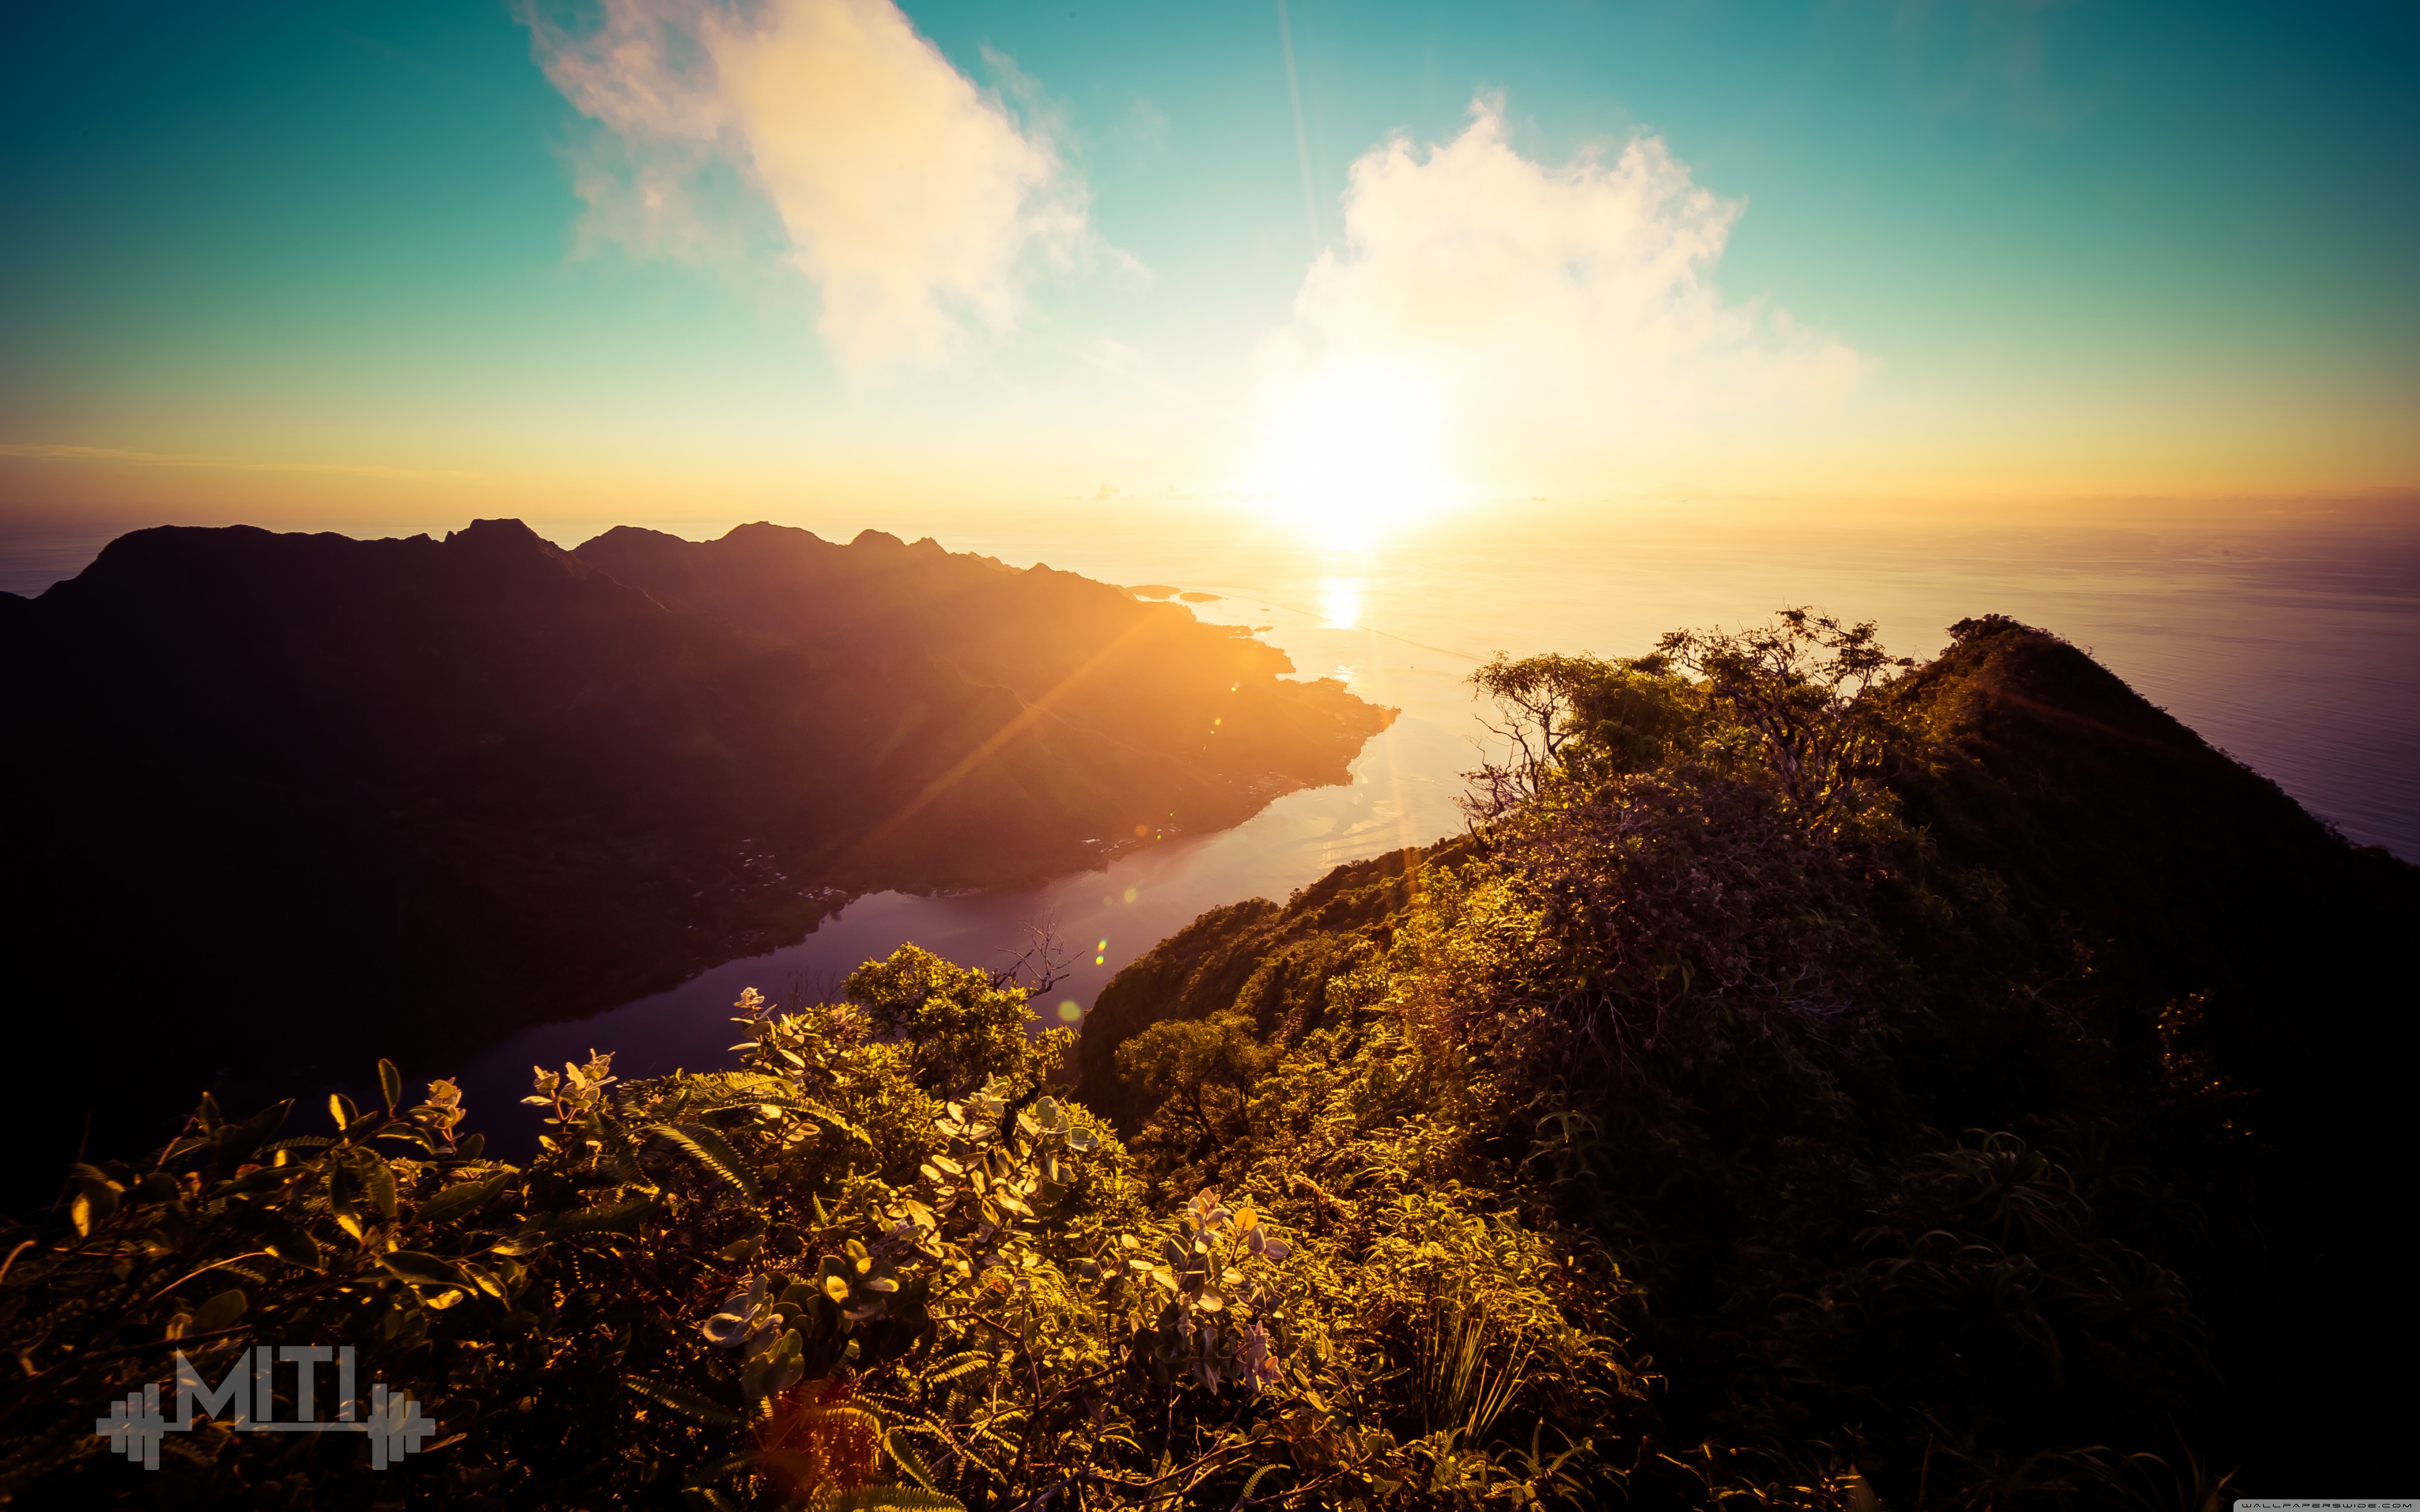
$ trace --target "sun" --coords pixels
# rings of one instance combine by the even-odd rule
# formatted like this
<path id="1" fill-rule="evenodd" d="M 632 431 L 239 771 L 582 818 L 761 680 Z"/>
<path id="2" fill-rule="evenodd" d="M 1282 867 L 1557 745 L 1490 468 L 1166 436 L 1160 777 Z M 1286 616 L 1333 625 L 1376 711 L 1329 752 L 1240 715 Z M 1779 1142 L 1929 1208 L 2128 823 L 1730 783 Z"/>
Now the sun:
<path id="1" fill-rule="evenodd" d="M 1316 377 L 1290 404 L 1273 433 L 1264 485 L 1269 505 L 1280 517 L 1331 548 L 1363 549 L 1387 530 L 1433 513 L 1444 505 L 1447 490 L 1435 452 L 1440 411 L 1434 390 L 1407 373 L 1393 371 L 1334 372 Z"/>

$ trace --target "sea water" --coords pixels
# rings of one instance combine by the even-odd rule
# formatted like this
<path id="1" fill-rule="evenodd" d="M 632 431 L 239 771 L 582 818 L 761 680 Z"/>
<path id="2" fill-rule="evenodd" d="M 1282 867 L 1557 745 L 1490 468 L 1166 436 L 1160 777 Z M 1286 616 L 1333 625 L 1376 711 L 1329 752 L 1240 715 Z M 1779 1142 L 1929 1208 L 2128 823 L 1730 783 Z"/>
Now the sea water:
<path id="1" fill-rule="evenodd" d="M 2268 777 L 2353 840 L 2420 858 L 2420 528 L 2394 518 L 1968 525 L 1661 514 L 1501 523 L 1461 519 L 1352 544 L 1327 544 L 1235 514 L 1174 524 L 1157 511 L 937 521 L 943 545 L 1125 583 L 1167 584 L 1217 598 L 1190 606 L 1202 620 L 1254 627 L 1306 676 L 1333 677 L 1401 716 L 1353 762 L 1350 783 L 1288 794 L 1233 829 L 1171 838 L 1032 891 L 928 897 L 886 892 L 859 899 L 796 945 L 720 964 L 670 991 L 507 1038 L 459 1069 L 480 1126 L 506 1149 L 527 1145 L 536 1115 L 517 1105 L 531 1070 L 610 1049 L 623 1076 L 730 1064 L 730 1005 L 747 986 L 793 1001 L 830 1000 L 850 968 L 911 941 L 968 965 L 1001 967 L 1046 933 L 1062 949 L 1067 974 L 1035 1004 L 1043 1024 L 1077 1024 L 1114 972 L 1209 908 L 1256 897 L 1280 902 L 1333 867 L 1457 832 L 1462 778 L 1492 750 L 1467 677 L 1493 652 L 1641 654 L 1667 629 L 1754 622 L 1787 605 L 1876 621 L 1893 652 L 1921 658 L 1939 651 L 1956 619 L 1999 612 L 2065 636 L 2210 741 Z M 99 543 L 45 543 L 0 559 L 0 585 L 26 593 L 78 568 Z M 841 540 L 865 520 L 821 528 Z"/>
<path id="2" fill-rule="evenodd" d="M 968 965 L 1000 967 L 1046 933 L 1066 952 L 1067 976 L 1036 1002 L 1041 1024 L 1077 1023 L 1114 972 L 1209 908 L 1256 897 L 1280 902 L 1333 867 L 1458 832 L 1463 775 L 1493 751 L 1466 678 L 1494 651 L 1643 654 L 1666 629 L 1753 622 L 1788 604 L 1877 622 L 1894 652 L 1924 658 L 1941 649 L 1955 620 L 1996 611 L 2054 631 L 2090 652 L 2145 696 L 2361 841 L 2420 857 L 2420 532 L 2388 526 L 2188 525 L 1809 528 L 1772 522 L 1708 525 L 1668 517 L 1628 527 L 1433 531 L 1346 548 L 1304 542 L 1282 532 L 1049 528 L 1047 522 L 973 524 L 943 544 L 1122 582 L 1166 584 L 1219 597 L 1191 607 L 1203 620 L 1257 627 L 1308 676 L 1329 676 L 1402 714 L 1353 764 L 1350 784 L 1289 794 L 1232 830 L 1175 838 L 1034 890 L 926 898 L 889 892 L 860 899 L 797 945 L 719 965 L 677 987 L 581 1021 L 526 1030 L 477 1058 L 466 1088 L 492 1128 L 499 1103 L 524 1091 L 531 1068 L 613 1049 L 626 1076 L 730 1064 L 731 1004 L 749 985 L 787 1001 L 830 1001 L 848 970 L 910 941 Z"/>

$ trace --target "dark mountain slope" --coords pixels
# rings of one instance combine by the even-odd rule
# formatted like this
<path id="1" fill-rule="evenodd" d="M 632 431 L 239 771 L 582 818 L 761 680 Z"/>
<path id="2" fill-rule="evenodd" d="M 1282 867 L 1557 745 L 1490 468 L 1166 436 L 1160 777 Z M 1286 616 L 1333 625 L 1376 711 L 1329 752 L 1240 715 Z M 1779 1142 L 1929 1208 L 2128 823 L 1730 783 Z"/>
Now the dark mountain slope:
<path id="1" fill-rule="evenodd" d="M 2266 779 L 2217 750 L 2063 640 L 1999 619 L 1973 622 L 1966 637 L 1890 692 L 1930 732 L 1926 756 L 1891 779 L 1924 843 L 1920 877 L 1991 901 L 1945 914 L 1905 908 L 1887 887 L 1875 903 L 1897 918 L 1899 940 L 1934 966 L 1934 989 L 1965 999 L 1979 979 L 2024 980 L 2045 998 L 2130 1005 L 2133 1050 L 2158 1055 L 2153 1020 L 2163 1005 L 2198 994 L 2228 1074 L 2281 1094 L 2317 1080 L 2309 1094 L 2326 1102 L 2335 1077 L 2366 1074 L 2339 1054 L 2347 1035 L 2392 1034 L 2393 1005 L 2410 999 L 2410 941 L 2420 936 L 2420 871 L 2374 847 L 2353 846 Z M 1161 1017 L 1199 1017 L 1234 1005 L 1237 991 L 1272 951 L 1374 920 L 1330 918 L 1335 902 L 1437 855 L 1414 851 L 1340 868 L 1281 909 L 1260 899 L 1210 913 L 1119 974 L 1088 1021 L 1081 1063 L 1107 1069 L 1116 1042 Z"/>
<path id="2" fill-rule="evenodd" d="M 1894 691 L 1932 726 L 1935 759 L 1896 780 L 1910 820 L 1926 827 L 1946 856 L 1986 869 L 2009 889 L 2009 914 L 2025 923 L 2035 949 L 2055 949 L 2060 932 L 2086 949 L 2097 990 L 2165 997 L 2203 992 L 2232 1060 L 2261 1064 L 2265 1080 L 2304 1075 L 2329 1036 L 2358 1026 L 2366 1011 L 2351 1005 L 2392 991 L 2405 969 L 2389 938 L 2412 921 L 2420 874 L 2381 849 L 2351 846 L 2268 780 L 2219 751 L 2070 644 L 2003 620 L 1966 623 L 1962 640 Z"/>
<path id="3" fill-rule="evenodd" d="M 2398 1035 L 2414 1001 L 2412 942 L 2420 939 L 2420 872 L 2380 848 L 2352 846 L 2265 779 L 2218 751 L 2066 641 L 1997 618 L 1961 625 L 1962 640 L 1898 691 L 1931 721 L 1938 758 L 1897 781 L 1909 820 L 1924 825 L 1941 858 L 2000 889 L 2006 911 L 1951 941 L 1909 923 L 1901 936 L 1942 983 L 2022 980 L 2048 1011 L 2031 1025 L 1953 1019 L 1903 1048 L 1907 1075 L 1944 1114 L 2004 1124 L 2035 1110 L 2008 1092 L 2047 1084 L 2024 1075 L 2025 1039 L 2050 1031 L 2081 1043 L 2100 1115 L 2141 1119 L 2140 1087 L 2232 1128 L 2220 1166 L 2180 1160 L 2177 1190 L 2203 1205 L 2212 1244 L 2197 1281 L 2244 1427 L 2296 1454 L 2333 1441 L 2356 1463 L 2392 1439 L 2394 1407 L 2378 1364 L 2413 1339 L 2412 1306 L 2401 1274 L 2405 1079 Z"/>
<path id="4" fill-rule="evenodd" d="M 1663 1422 L 1679 1443 L 1875 1435 L 1857 1454 L 1885 1497 L 1913 1495 L 1937 1410 L 1942 1442 L 1993 1475 L 1992 1455 L 2100 1443 L 2250 1464 L 2257 1486 L 2353 1486 L 2392 1469 L 2398 1396 L 2388 1366 L 2412 1342 L 2412 1307 L 2400 1277 L 2402 1053 L 2412 939 L 2420 939 L 2420 870 L 2345 840 L 2057 638 L 1999 618 L 1962 623 L 1944 656 L 1874 695 L 1907 734 L 1887 778 L 1900 818 L 1839 846 L 1820 887 L 1776 894 L 1786 931 L 1852 948 L 1857 1036 L 1761 1027 L 1717 1051 L 1619 1036 L 1649 981 L 1657 1022 L 1741 1022 L 1755 1000 L 1675 957 L 1664 977 L 1544 978 L 1454 1026 L 1472 1078 L 1517 1088 L 1479 1147 L 1488 1162 L 1455 1173 L 1598 1238 L 1648 1293 L 1639 1339 L 1671 1379 Z M 1382 963 L 1440 1001 L 1485 1001 L 1493 988 L 1419 954 L 1423 863 L 1500 879 L 1542 910 L 1542 937 L 1520 959 L 1606 959 L 1554 907 L 1564 887 L 1590 887 L 1617 938 L 1635 900 L 1673 941 L 1694 908 L 1719 933 L 1736 910 L 1714 887 L 1731 777 L 1681 756 L 1544 825 L 1606 825 L 1603 856 L 1542 850 L 1512 829 L 1340 870 L 1281 908 L 1260 900 L 1213 911 L 1124 971 L 1104 991 L 1078 1046 L 1085 1100 L 1137 1131 L 1156 1112 L 1117 1076 L 1116 1051 L 1156 1023 L 1241 1011 L 1278 1047 L 1316 1027 L 1346 1029 L 1250 1091 L 1255 1119 L 1290 1087 L 1350 1085 L 1342 1056 L 1396 1009 L 1358 1016 L 1360 976 Z M 2030 1236 L 1972 1225 L 2030 1177 L 1966 1211 L 1926 1206 L 1991 1130 L 2023 1140 L 2072 1215 Z M 1230 1153 L 1175 1123 L 1140 1135 L 1187 1180 L 1267 1179 L 1298 1132 Z M 2129 1301 L 2095 1323 L 2060 1314 L 2141 1261 L 2180 1275 L 2190 1314 Z M 1620 821 L 1632 801 L 1703 820 L 1702 838 Z M 1569 1036 L 1537 1067 L 1496 1026 Z M 1337 1196 L 1388 1174 L 1328 1166 L 1309 1174 Z M 1669 875 L 1699 886 L 1632 900 L 1621 888 Z M 1476 1117 L 1437 1105 L 1404 1125 Z M 1565 868 L 1541 877 L 1514 855 Z"/>
<path id="5" fill-rule="evenodd" d="M 1124 968 L 1105 986 L 1086 1018 L 1076 1052 L 1082 1097 L 1094 1110 L 1131 1131 L 1149 1112 L 1118 1077 L 1114 1064 L 1117 1047 L 1153 1024 L 1171 1018 L 1200 1019 L 1233 1008 L 1248 1013 L 1261 1032 L 1290 1041 L 1324 1023 L 1326 982 L 1381 952 L 1390 938 L 1390 924 L 1410 903 L 1418 866 L 1451 856 L 1449 846 L 1407 850 L 1336 868 L 1283 906 L 1258 898 L 1211 910 Z"/>
<path id="6" fill-rule="evenodd" d="M 22 1063 L 56 1066 L 39 1111 L 85 1107 L 104 1084 L 139 1104 L 178 1106 L 222 1071 L 240 1083 L 354 1070 L 365 1048 L 420 1036 L 450 1057 L 515 1025 L 636 995 L 745 948 L 797 937 L 845 890 L 985 886 L 1090 865 L 1112 836 L 1233 824 L 1284 789 L 1334 779 L 1385 715 L 1332 687 L 1273 693 L 1283 658 L 1222 630 L 1059 573 L 1041 595 L 994 597 L 986 615 L 1042 614 L 1090 596 L 1109 608 L 1058 636 L 1063 656 L 1099 657 L 1124 614 L 1150 613 L 1151 664 L 1117 663 L 1155 698 L 1162 674 L 1193 697 L 1213 680 L 1238 703 L 1288 716 L 1214 762 L 1209 716 L 1176 740 L 1163 720 L 1126 729 L 1107 701 L 1083 717 L 940 656 L 970 622 L 938 623 L 931 582 L 1030 576 L 893 543 L 849 548 L 787 592 L 856 605 L 830 646 L 806 624 L 744 625 L 623 581 L 511 522 L 490 520 L 436 542 L 166 528 L 120 538 L 83 575 L 0 615 L 8 852 L 23 900 L 6 926 L 17 979 L 8 1019 Z M 97 1055 L 78 1003 L 108 1001 L 114 1053 Z"/>
<path id="7" fill-rule="evenodd" d="M 1338 684 L 1279 681 L 1294 669 L 1283 654 L 1237 632 L 1203 626 L 1177 605 L 1140 603 L 1123 590 L 1043 566 L 1018 571 L 987 558 L 949 554 L 929 538 L 909 546 L 879 532 L 866 531 L 845 547 L 823 541 L 807 531 L 759 523 L 703 544 L 624 526 L 577 548 L 578 559 L 734 628 L 881 661 L 917 654 L 946 660 L 978 681 L 1006 688 L 1099 741 L 1168 754 L 1194 779 L 1274 793 L 1307 779 L 1339 780 L 1371 727 Z M 1326 748 L 1334 761 L 1315 778 L 1302 767 L 1304 753 Z M 1178 810 L 1181 825 L 1202 828 L 1200 814 Z"/>

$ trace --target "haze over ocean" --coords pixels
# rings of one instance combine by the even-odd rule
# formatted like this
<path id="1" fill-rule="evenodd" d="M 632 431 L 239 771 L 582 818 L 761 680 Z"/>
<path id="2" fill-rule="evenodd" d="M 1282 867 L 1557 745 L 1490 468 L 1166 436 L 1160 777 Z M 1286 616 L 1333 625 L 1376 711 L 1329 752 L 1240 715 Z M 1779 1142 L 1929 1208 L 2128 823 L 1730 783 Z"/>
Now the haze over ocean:
<path id="1" fill-rule="evenodd" d="M 1640 654 L 1666 629 L 1755 619 L 1789 603 L 1877 622 L 1893 651 L 1924 657 L 1939 650 L 1954 619 L 1997 611 L 2054 631 L 2086 648 L 2142 693 L 2360 841 L 2420 858 L 2420 519 L 2386 510 L 2319 523 L 2263 519 L 1971 524 L 1865 518 L 1842 524 L 1713 511 L 1444 518 L 1352 551 L 1322 548 L 1221 511 L 1187 519 L 1085 505 L 1011 517 L 934 514 L 792 520 L 840 541 L 867 527 L 912 537 L 929 529 L 946 547 L 1126 583 L 1160 583 L 1223 595 L 1193 611 L 1217 622 L 1267 625 L 1305 675 L 1344 675 L 1357 693 L 1435 725 L 1443 742 L 1417 764 L 1421 780 L 1451 786 L 1478 730 L 1462 676 L 1493 651 Z M 0 531 L 0 590 L 31 595 L 84 568 L 109 533 Z M 1436 837 L 1435 826 L 1327 862 Z M 566 548 L 580 544 L 592 521 L 550 536 Z M 708 534 L 688 520 L 659 527 L 694 536 Z"/>
<path id="2" fill-rule="evenodd" d="M 122 531 L 169 521 L 405 534 L 511 516 L 566 547 L 620 522 L 701 538 L 764 517 L 845 540 L 867 526 L 1121 581 L 1169 581 L 1303 606 L 1357 594 L 1357 625 L 1457 652 L 1641 648 L 1660 630 L 1818 602 L 1924 654 L 1956 616 L 2008 611 L 2062 632 L 2355 837 L 2420 855 L 2412 656 L 2420 200 L 2378 190 L 2420 174 L 2411 7 L 2180 6 L 1426 8 L 1315 0 L 1264 9 L 1113 11 L 859 0 L 502 6 L 360 1 L 338 8 L 41 13 L 0 69 L 0 162 L 18 209 L 0 257 L 0 588 L 39 593 Z M 1283 622 L 1374 687 L 1392 665 Z"/>

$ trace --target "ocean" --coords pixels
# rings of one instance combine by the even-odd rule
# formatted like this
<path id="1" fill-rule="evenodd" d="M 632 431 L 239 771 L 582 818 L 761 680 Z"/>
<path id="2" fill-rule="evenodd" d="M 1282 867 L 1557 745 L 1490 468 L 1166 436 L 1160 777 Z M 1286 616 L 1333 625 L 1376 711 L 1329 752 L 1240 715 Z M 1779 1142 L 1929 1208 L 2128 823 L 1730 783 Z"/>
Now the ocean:
<path id="1" fill-rule="evenodd" d="M 1794 604 L 1878 624 L 1893 652 L 1923 658 L 1940 649 L 1954 620 L 1996 611 L 2055 632 L 2088 651 L 2142 694 L 2284 789 L 2354 841 L 2420 858 L 2420 527 L 2392 517 L 1955 524 L 1688 511 L 1436 523 L 1354 548 L 1324 546 L 1230 511 L 1171 525 L 1164 511 L 1143 507 L 940 520 L 927 526 L 946 546 L 1121 582 L 1164 584 L 1217 598 L 1192 606 L 1203 620 L 1254 626 L 1307 676 L 1331 676 L 1402 714 L 1355 762 L 1350 784 L 1289 794 L 1234 829 L 1178 837 L 1030 892 L 927 897 L 888 893 L 861 898 L 797 945 L 715 966 L 669 992 L 516 1034 L 458 1070 L 490 1137 L 520 1145 L 529 1069 L 611 1049 L 624 1076 L 728 1063 L 729 1005 L 749 985 L 781 997 L 829 998 L 850 968 L 910 940 L 970 965 L 1002 964 L 1046 930 L 1069 950 L 1070 973 L 1037 1007 L 1045 1023 L 1078 1023 L 1110 975 L 1209 907 L 1257 896 L 1280 900 L 1334 867 L 1459 830 L 1461 775 L 1484 760 L 1486 736 L 1466 679 L 1493 652 L 1640 654 L 1668 628 L 1744 624 Z M 26 594 L 80 569 L 101 542 L 54 533 L 0 547 L 0 588 Z M 854 532 L 805 520 L 830 538 Z M 587 530 L 550 532 L 575 546 Z"/>

